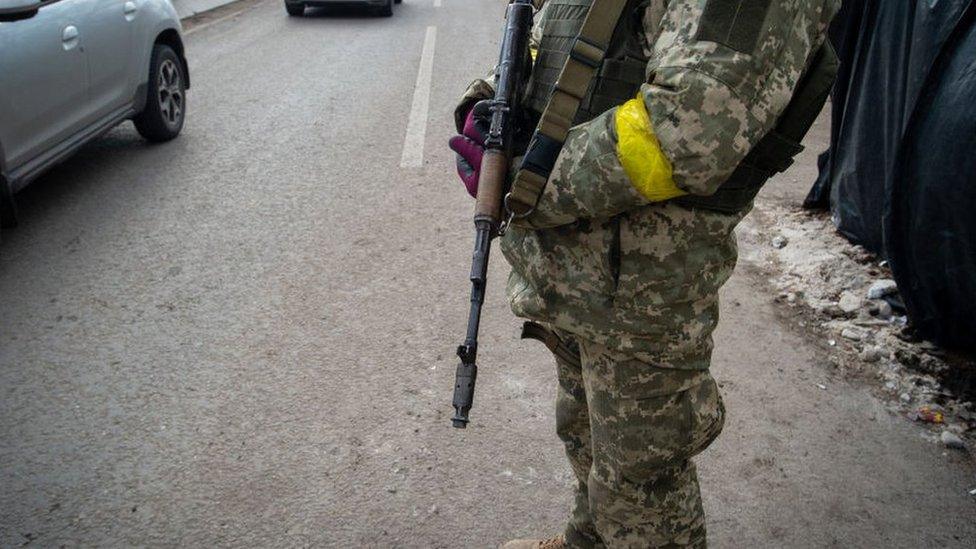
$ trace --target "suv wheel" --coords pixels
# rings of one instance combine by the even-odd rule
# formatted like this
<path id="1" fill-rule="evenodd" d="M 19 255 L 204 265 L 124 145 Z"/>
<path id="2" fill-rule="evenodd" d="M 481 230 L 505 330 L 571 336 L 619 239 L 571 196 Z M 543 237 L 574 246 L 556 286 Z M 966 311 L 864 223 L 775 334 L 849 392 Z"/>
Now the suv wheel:
<path id="1" fill-rule="evenodd" d="M 133 119 L 136 129 L 145 139 L 155 142 L 164 142 L 175 138 L 180 132 L 183 126 L 186 112 L 186 95 L 185 90 L 186 82 L 182 62 L 172 48 L 163 44 L 156 44 L 153 48 L 150 65 L 148 98 L 144 110 Z"/>
<path id="2" fill-rule="evenodd" d="M 4 177 L 0 176 L 0 228 L 11 228 L 16 226 L 17 218 L 16 206 L 14 200 L 9 184 Z"/>
<path id="3" fill-rule="evenodd" d="M 387 4 L 379 9 L 379 15 L 385 17 L 389 17 L 393 15 L 393 8 L 394 0 L 387 0 Z"/>
<path id="4" fill-rule="evenodd" d="M 287 12 L 289 16 L 299 17 L 304 15 L 305 5 L 301 3 L 295 3 L 285 0 L 285 7 Z"/>

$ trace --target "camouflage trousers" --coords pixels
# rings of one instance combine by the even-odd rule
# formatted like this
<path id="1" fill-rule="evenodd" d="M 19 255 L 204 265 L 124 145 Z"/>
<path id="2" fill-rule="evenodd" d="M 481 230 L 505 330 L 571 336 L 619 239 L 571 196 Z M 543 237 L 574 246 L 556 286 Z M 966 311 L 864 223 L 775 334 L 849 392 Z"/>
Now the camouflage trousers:
<path id="1" fill-rule="evenodd" d="M 566 332 L 557 332 L 575 360 L 557 357 L 559 387 L 556 406 L 557 432 L 564 445 L 577 482 L 574 506 L 565 534 L 569 547 L 651 548 L 706 547 L 706 529 L 695 465 L 689 459 L 706 448 L 723 430 L 725 411 L 716 383 L 707 370 L 680 370 L 656 367 L 592 342 L 576 341 Z"/>

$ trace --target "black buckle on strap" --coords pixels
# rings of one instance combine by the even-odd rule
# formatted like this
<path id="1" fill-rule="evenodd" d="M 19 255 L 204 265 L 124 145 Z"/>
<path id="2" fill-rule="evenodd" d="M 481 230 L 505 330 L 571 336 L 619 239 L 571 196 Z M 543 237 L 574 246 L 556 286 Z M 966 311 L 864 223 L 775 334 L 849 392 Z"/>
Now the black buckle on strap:
<path id="1" fill-rule="evenodd" d="M 539 175 L 544 178 L 548 179 L 554 166 L 563 145 L 563 143 L 551 138 L 540 132 L 536 131 L 533 136 L 523 158 L 521 167 Z"/>

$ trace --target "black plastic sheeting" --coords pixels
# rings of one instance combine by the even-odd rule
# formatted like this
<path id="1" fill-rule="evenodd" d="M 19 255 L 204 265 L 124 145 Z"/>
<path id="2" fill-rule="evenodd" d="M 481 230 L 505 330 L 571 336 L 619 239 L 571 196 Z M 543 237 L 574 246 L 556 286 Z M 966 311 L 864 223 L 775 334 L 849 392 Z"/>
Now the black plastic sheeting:
<path id="1" fill-rule="evenodd" d="M 976 0 L 846 0 L 830 32 L 842 62 L 842 69 L 834 92 L 831 150 L 821 158 L 821 175 L 807 199 L 806 207 L 830 207 L 835 224 L 844 236 L 889 260 L 913 325 L 921 336 L 949 347 L 976 350 Z"/>

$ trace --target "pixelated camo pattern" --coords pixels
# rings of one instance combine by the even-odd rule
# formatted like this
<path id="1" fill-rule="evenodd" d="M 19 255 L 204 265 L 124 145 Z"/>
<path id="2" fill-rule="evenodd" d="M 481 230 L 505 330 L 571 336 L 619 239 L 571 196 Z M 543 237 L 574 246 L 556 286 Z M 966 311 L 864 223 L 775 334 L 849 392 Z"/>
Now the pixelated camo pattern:
<path id="1" fill-rule="evenodd" d="M 501 247 L 513 268 L 507 290 L 516 315 L 541 321 L 663 367 L 690 369 L 708 368 L 712 346 L 711 334 L 718 320 L 718 291 L 734 270 L 737 254 L 733 230 L 745 213 L 730 215 L 689 209 L 669 203 L 648 203 L 631 185 L 617 158 L 612 110 L 572 130 L 535 213 L 507 233 Z M 769 6 L 765 19 L 742 30 L 731 24 L 728 35 L 749 31 L 758 35 L 728 42 L 756 44 L 750 53 L 697 37 L 707 0 L 650 0 L 643 19 L 646 42 L 654 44 L 648 69 L 650 80 L 641 90 L 661 146 L 673 165 L 675 182 L 690 193 L 710 194 L 727 178 L 753 145 L 775 124 L 815 51 L 822 44 L 829 21 L 839 7 L 839 0 L 750 0 Z"/>
<path id="2" fill-rule="evenodd" d="M 621 547 L 628 548 L 705 547 L 705 523 L 695 468 L 690 458 L 704 450 L 720 433 L 724 424 L 725 411 L 714 378 L 705 370 L 680 370 L 660 368 L 595 343 L 579 342 L 581 360 L 574 364 L 557 361 L 559 388 L 556 407 L 557 431 L 564 445 L 577 481 L 576 499 L 566 532 L 567 542 L 573 547 Z M 572 336 L 562 333 L 564 340 Z"/>
<path id="3" fill-rule="evenodd" d="M 763 23 L 740 30 L 741 23 L 719 22 L 729 27 L 728 34 L 759 32 L 752 40 L 755 45 L 753 51 L 739 51 L 716 41 L 698 39 L 699 25 L 707 4 L 706 0 L 670 1 L 660 23 L 649 70 L 654 77 L 642 90 L 656 132 L 667 155 L 674 163 L 676 184 L 695 194 L 711 194 L 728 176 L 745 155 L 772 127 L 789 102 L 799 79 L 825 38 L 828 25 L 840 6 L 840 0 L 748 0 L 744 1 L 710 0 L 714 3 L 769 5 Z"/>

